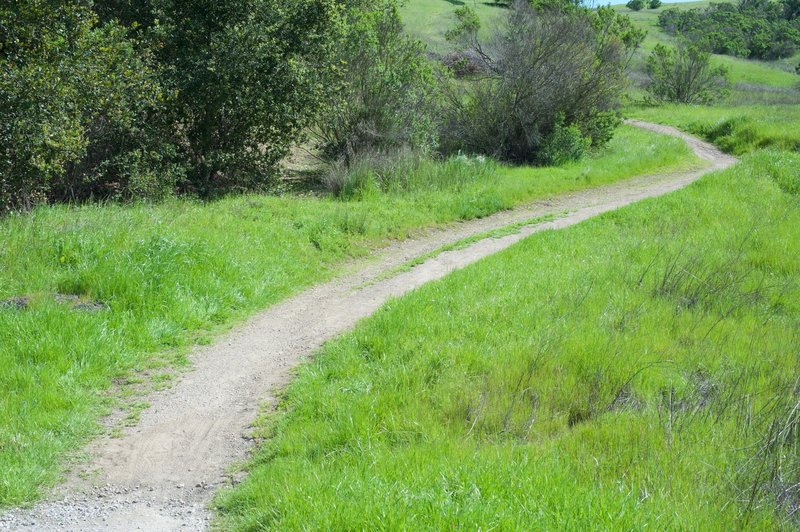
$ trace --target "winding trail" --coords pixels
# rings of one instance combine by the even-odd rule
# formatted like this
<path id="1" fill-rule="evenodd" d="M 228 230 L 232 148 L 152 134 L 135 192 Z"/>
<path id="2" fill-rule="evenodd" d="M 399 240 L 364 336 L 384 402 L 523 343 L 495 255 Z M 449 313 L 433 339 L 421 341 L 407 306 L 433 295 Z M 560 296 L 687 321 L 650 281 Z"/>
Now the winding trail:
<path id="1" fill-rule="evenodd" d="M 45 501 L 29 509 L 15 510 L 0 517 L 0 530 L 196 530 L 205 528 L 211 515 L 206 507 L 217 487 L 232 482 L 225 470 L 233 463 L 245 459 L 251 443 L 245 435 L 263 402 L 274 403 L 274 391 L 291 380 L 291 370 L 328 340 L 352 328 L 357 321 L 370 315 L 390 299 L 503 249 L 536 232 L 567 227 L 587 219 L 646 198 L 662 195 L 686 186 L 709 172 L 726 168 L 737 161 L 711 145 L 669 127 L 630 120 L 631 125 L 684 139 L 698 156 L 710 164 L 701 170 L 644 176 L 545 200 L 478 220 L 456 224 L 418 239 L 399 242 L 382 251 L 379 257 L 359 263 L 349 273 L 310 289 L 271 307 L 208 346 L 196 348 L 191 357 L 194 366 L 170 389 L 152 394 L 147 398 L 152 407 L 142 412 L 140 423 L 117 438 L 103 437 L 89 446 L 90 471 L 77 471 Z M 385 274 L 412 259 L 469 236 L 543 216 L 567 213 L 553 221 L 523 226 L 517 233 L 499 238 L 486 238 L 459 250 L 442 253 L 409 270 L 385 279 Z"/>

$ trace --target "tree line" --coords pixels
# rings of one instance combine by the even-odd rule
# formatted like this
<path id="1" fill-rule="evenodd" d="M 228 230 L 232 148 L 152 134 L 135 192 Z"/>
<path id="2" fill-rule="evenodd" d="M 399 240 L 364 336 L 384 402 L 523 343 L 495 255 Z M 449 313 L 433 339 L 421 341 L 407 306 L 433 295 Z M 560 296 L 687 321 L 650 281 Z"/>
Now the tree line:
<path id="1" fill-rule="evenodd" d="M 324 159 L 346 165 L 364 151 L 407 149 L 426 155 L 467 151 L 519 162 L 556 162 L 580 156 L 586 148 L 606 143 L 618 120 L 615 110 L 625 83 L 624 67 L 642 38 L 625 17 L 609 9 L 589 10 L 570 0 L 516 1 L 496 36 L 483 44 L 474 28 L 460 28 L 453 36 L 479 56 L 482 68 L 465 79 L 457 79 L 457 71 L 430 59 L 423 45 L 404 34 L 396 0 L 21 0 L 0 5 L 0 212 L 31 207 L 39 203 L 93 199 L 159 198 L 176 193 L 210 197 L 235 191 L 263 189 L 275 181 L 290 147 L 311 137 Z"/>

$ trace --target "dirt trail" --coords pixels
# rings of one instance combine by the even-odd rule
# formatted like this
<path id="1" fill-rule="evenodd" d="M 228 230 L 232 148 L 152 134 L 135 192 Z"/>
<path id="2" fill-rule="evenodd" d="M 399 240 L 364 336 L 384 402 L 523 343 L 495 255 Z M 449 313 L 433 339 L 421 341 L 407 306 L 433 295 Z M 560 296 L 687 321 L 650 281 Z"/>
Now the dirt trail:
<path id="1" fill-rule="evenodd" d="M 78 471 L 47 500 L 28 510 L 16 510 L 0 517 L 0 529 L 63 530 L 203 530 L 211 515 L 205 508 L 216 488 L 231 481 L 225 468 L 245 457 L 251 443 L 243 436 L 256 416 L 259 405 L 274 400 L 270 394 L 290 380 L 292 369 L 316 351 L 325 341 L 353 327 L 356 322 L 377 310 L 385 301 L 503 249 L 535 232 L 566 227 L 645 198 L 655 197 L 686 186 L 708 172 L 724 168 L 737 161 L 710 145 L 666 126 L 630 121 L 631 125 L 685 139 L 698 156 L 711 163 L 704 169 L 690 172 L 644 176 L 605 186 L 557 197 L 474 221 L 456 224 L 415 240 L 400 242 L 384 250 L 379 257 L 359 264 L 348 274 L 309 289 L 274 306 L 207 346 L 198 348 L 192 353 L 193 370 L 183 375 L 174 387 L 147 397 L 151 407 L 142 413 L 139 425 L 125 430 L 121 438 L 103 438 L 90 445 L 91 464 L 84 469 L 94 472 L 89 480 L 82 479 L 86 471 Z M 460 250 L 444 252 L 411 269 L 384 280 L 381 274 L 450 242 L 532 218 L 567 212 L 555 221 L 526 226 L 517 233 L 499 238 L 487 238 Z"/>

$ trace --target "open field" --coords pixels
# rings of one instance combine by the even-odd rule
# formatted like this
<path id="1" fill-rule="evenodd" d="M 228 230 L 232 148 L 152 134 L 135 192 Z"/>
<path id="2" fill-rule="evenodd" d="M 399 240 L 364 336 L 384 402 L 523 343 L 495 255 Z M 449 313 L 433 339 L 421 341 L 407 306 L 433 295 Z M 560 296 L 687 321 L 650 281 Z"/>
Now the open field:
<path id="1" fill-rule="evenodd" d="M 559 169 L 513 169 L 489 163 L 483 171 L 465 162 L 450 162 L 446 172 L 419 173 L 409 186 L 383 193 L 373 187 L 359 199 L 341 201 L 328 198 L 247 196 L 205 204 L 176 200 L 161 205 L 61 207 L 41 208 L 27 215 L 7 217 L 0 224 L 0 301 L 15 297 L 29 297 L 27 310 L 18 310 L 12 303 L 0 307 L 0 402 L 0 499 L 3 505 L 31 501 L 58 478 L 62 459 L 98 430 L 96 422 L 118 392 L 106 395 L 111 383 L 139 385 L 142 377 L 132 378 L 130 372 L 146 370 L 152 385 L 163 385 L 171 376 L 156 367 L 182 363 L 185 345 L 203 340 L 206 331 L 214 331 L 334 273 L 348 257 L 361 255 L 391 238 L 403 238 L 423 227 L 482 216 L 526 201 L 640 174 L 697 164 L 682 142 L 624 127 L 605 154 Z M 142 407 L 133 397 L 130 423 L 135 421 L 135 410 Z M 56 294 L 82 299 L 55 301 Z M 77 303 L 89 306 L 84 310 L 71 308 Z"/>
<path id="2" fill-rule="evenodd" d="M 800 155 L 763 150 L 747 157 L 739 165 L 667 197 L 638 204 L 567 230 L 533 236 L 508 250 L 395 301 L 347 335 L 327 345 L 287 389 L 279 413 L 265 416 L 260 424 L 265 440 L 245 483 L 218 499 L 225 527 L 240 529 L 407 527 L 548 528 L 755 528 L 776 526 L 794 511 L 800 472 L 794 439 L 800 321 L 800 202 Z"/>

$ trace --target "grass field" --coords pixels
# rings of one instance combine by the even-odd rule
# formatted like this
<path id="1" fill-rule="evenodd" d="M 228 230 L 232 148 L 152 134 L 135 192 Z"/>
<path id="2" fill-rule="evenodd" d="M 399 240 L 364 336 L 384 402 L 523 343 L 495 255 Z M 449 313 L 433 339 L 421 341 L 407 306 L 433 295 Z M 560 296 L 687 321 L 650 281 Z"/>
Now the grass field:
<path id="1" fill-rule="evenodd" d="M 361 255 L 393 238 L 404 238 L 423 227 L 483 216 L 532 199 L 604 183 L 629 176 L 697 164 L 687 147 L 679 141 L 624 127 L 606 151 L 575 165 L 559 168 L 513 168 L 467 161 L 422 165 L 400 187 L 386 191 L 374 186 L 348 201 L 313 197 L 244 196 L 206 204 L 177 200 L 158 205 L 120 206 L 48 207 L 0 220 L 0 302 L 0 358 L 0 506 L 31 501 L 58 478 L 64 457 L 98 431 L 97 419 L 117 397 L 135 388 L 124 383 L 163 385 L 170 375 L 159 367 L 183 364 L 186 346 L 312 283 L 330 276 L 350 257 Z M 10 298 L 29 298 L 27 309 L 18 309 Z M 123 385 L 123 391 L 108 391 L 113 383 Z"/>
<path id="2" fill-rule="evenodd" d="M 626 110 L 626 116 L 673 125 L 681 129 L 704 137 L 718 145 L 721 149 L 734 154 L 743 154 L 758 148 L 771 147 L 792 151 L 800 151 L 800 106 L 796 105 L 701 106 L 677 105 L 655 107 L 632 107 Z"/>
<path id="3" fill-rule="evenodd" d="M 465 0 L 406 0 L 401 7 L 401 14 L 408 33 L 414 37 L 426 43 L 431 51 L 443 54 L 449 52 L 451 47 L 444 37 L 445 33 L 455 22 L 454 11 L 464 5 L 475 10 L 482 22 L 482 36 L 486 37 L 490 35 L 492 27 L 502 18 L 506 8 L 489 1 Z"/>
<path id="4" fill-rule="evenodd" d="M 633 205 L 569 229 L 532 236 L 518 245 L 392 302 L 347 335 L 326 345 L 286 391 L 278 412 L 260 420 L 264 442 L 244 483 L 218 498 L 222 526 L 239 530 L 302 529 L 757 529 L 797 523 L 788 519 L 800 500 L 799 394 L 800 300 L 800 154 L 761 150 L 726 172 L 714 174 L 675 194 Z"/>

